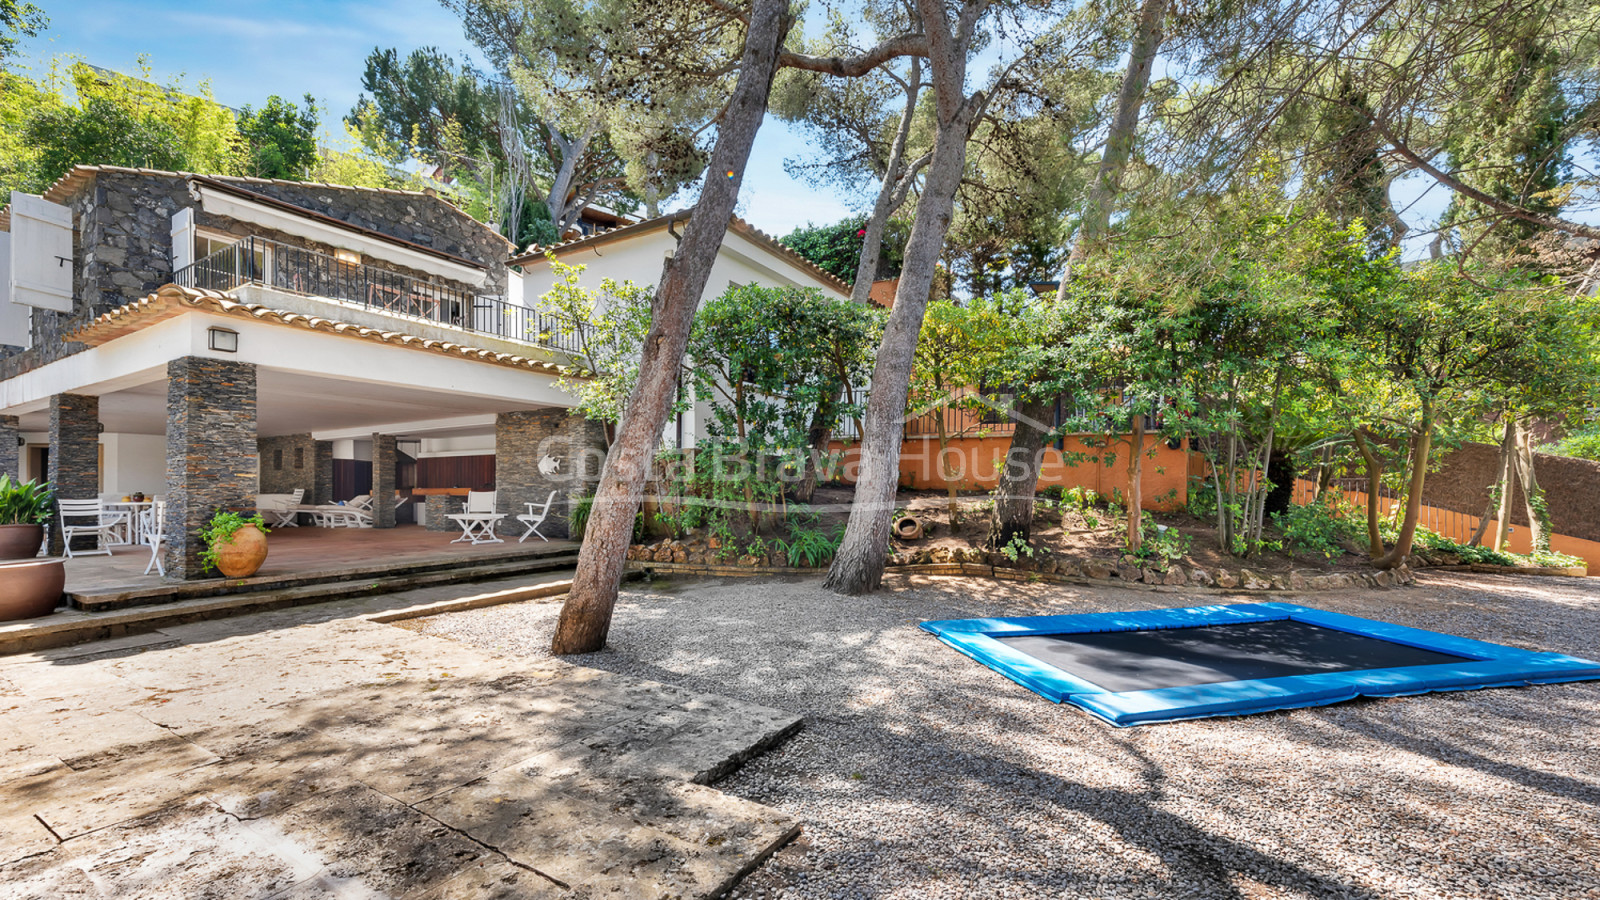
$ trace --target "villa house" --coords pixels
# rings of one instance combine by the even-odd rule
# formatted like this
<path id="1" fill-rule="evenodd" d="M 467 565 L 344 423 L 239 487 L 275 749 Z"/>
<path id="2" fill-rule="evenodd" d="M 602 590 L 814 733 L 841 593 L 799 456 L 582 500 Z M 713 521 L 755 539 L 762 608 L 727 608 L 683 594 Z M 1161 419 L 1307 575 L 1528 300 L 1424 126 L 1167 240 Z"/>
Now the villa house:
<path id="1" fill-rule="evenodd" d="M 216 508 L 251 509 L 259 494 L 304 489 L 307 502 L 326 502 L 369 491 L 376 501 L 375 527 L 394 526 L 396 488 L 426 493 L 426 527 L 446 531 L 461 488 L 496 488 L 500 513 L 514 513 L 556 491 L 561 498 L 544 533 L 564 537 L 567 507 L 598 474 L 604 435 L 596 424 L 569 414 L 575 400 L 557 385 L 572 340 L 533 307 L 550 282 L 542 251 L 515 256 L 510 243 L 436 194 L 121 168 L 78 166 L 38 197 L 16 194 L 0 217 L 0 275 L 0 471 L 52 481 L 58 497 L 118 499 L 135 491 L 167 498 L 167 577 L 199 577 L 199 530 Z M 655 283 L 685 216 L 676 215 L 585 236 L 551 248 L 561 258 L 590 265 L 589 276 Z M 715 297 L 730 283 L 808 284 L 842 297 L 847 288 L 769 237 L 735 219 L 706 293 Z M 693 414 L 668 432 L 693 434 Z"/>

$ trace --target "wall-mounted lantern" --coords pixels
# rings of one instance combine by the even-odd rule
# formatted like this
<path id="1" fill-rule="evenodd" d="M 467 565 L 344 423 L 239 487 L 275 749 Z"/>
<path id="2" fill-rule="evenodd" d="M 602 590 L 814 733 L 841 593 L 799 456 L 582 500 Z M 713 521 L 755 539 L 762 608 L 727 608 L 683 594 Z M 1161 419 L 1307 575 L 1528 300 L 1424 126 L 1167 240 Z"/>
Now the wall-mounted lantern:
<path id="1" fill-rule="evenodd" d="M 238 351 L 238 332 L 230 329 L 219 327 L 210 327 L 208 331 L 208 348 L 215 351 L 234 353 Z"/>

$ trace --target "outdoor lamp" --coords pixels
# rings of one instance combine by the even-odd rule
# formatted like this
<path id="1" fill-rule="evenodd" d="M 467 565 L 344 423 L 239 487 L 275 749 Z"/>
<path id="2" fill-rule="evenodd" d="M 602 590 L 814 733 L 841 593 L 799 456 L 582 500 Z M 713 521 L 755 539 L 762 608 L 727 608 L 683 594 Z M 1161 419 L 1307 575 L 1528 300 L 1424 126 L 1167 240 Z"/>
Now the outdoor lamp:
<path id="1" fill-rule="evenodd" d="M 208 347 L 212 350 L 233 353 L 238 351 L 238 332 L 233 330 L 219 327 L 210 327 L 208 331 Z"/>

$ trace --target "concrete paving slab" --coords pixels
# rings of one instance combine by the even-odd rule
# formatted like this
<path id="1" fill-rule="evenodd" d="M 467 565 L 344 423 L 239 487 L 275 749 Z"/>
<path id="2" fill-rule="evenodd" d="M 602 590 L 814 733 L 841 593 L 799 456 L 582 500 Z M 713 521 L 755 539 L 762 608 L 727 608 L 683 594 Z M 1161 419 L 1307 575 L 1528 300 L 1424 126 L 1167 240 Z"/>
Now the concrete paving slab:
<path id="1" fill-rule="evenodd" d="M 0 897 L 149 897 L 364 898 L 713 897 L 796 832 L 797 824 L 771 810 L 680 781 L 710 779 L 799 725 L 796 718 L 779 711 L 557 662 L 510 659 L 354 616 L 371 604 L 366 600 L 339 608 L 298 610 L 182 626 L 135 639 L 15 656 L 0 673 Z"/>

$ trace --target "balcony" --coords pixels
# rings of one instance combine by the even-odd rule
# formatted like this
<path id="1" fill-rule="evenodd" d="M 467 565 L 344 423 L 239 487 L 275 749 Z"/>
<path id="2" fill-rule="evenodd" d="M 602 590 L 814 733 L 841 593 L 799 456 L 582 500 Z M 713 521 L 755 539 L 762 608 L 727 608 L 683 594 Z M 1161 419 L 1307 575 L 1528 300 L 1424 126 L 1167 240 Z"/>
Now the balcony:
<path id="1" fill-rule="evenodd" d="M 258 237 L 247 237 L 187 266 L 173 275 L 176 285 L 227 293 L 248 285 L 355 306 L 377 314 L 438 325 L 504 341 L 512 341 L 566 353 L 581 352 L 580 336 L 563 327 L 563 320 L 496 298 L 363 264 L 344 261 L 332 255 Z"/>

